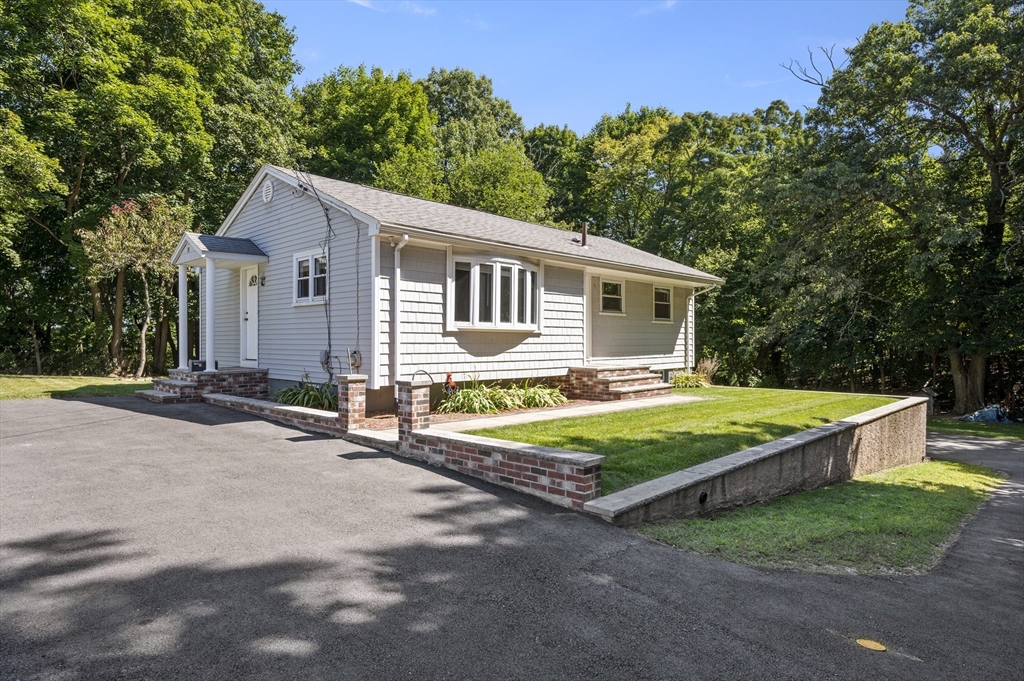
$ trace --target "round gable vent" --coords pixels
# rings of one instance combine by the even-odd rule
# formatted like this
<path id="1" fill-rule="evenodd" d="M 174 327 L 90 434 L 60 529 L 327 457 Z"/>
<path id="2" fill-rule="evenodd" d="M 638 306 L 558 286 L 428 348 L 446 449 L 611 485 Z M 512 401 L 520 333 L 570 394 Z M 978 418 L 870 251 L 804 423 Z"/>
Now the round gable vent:
<path id="1" fill-rule="evenodd" d="M 262 195 L 264 203 L 268 203 L 273 199 L 274 186 L 272 180 L 267 180 L 264 184 L 262 190 Z"/>

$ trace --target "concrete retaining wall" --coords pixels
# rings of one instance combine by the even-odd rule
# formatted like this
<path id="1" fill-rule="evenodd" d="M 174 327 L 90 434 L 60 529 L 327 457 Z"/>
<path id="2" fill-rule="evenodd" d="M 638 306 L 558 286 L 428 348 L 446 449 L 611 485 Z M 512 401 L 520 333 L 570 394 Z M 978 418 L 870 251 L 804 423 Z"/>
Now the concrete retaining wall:
<path id="1" fill-rule="evenodd" d="M 919 463 L 925 458 L 927 399 L 908 398 L 898 402 L 711 461 L 587 502 L 583 509 L 618 525 L 625 525 L 692 516 L 726 508 L 754 503 L 785 494 L 841 482 L 854 477 L 894 467 Z"/>

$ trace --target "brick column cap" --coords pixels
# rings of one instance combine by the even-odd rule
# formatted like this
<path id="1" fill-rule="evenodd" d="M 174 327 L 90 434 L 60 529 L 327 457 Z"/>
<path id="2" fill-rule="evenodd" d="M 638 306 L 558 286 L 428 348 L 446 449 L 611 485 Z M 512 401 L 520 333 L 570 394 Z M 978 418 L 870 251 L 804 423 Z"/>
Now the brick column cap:
<path id="1" fill-rule="evenodd" d="M 397 387 L 410 387 L 414 388 L 427 387 L 432 385 L 432 381 L 429 379 L 422 379 L 408 380 L 399 380 L 395 382 Z"/>
<path id="2" fill-rule="evenodd" d="M 346 375 L 337 375 L 337 383 L 363 383 L 368 380 L 368 376 L 360 374 L 350 374 Z"/>

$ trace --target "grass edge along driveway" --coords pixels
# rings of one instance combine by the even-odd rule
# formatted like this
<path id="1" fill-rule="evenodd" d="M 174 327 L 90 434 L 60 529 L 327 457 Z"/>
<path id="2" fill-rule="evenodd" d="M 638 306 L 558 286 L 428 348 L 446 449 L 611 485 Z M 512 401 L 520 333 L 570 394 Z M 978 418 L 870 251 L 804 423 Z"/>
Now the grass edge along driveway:
<path id="1" fill-rule="evenodd" d="M 131 395 L 138 390 L 147 390 L 152 388 L 152 380 L 139 381 L 109 377 L 83 376 L 10 375 L 0 375 L 0 400 L 51 398 L 73 398 L 100 397 L 116 395 Z"/>
<path id="2" fill-rule="evenodd" d="M 781 497 L 763 503 L 729 510 L 707 516 L 641 526 L 637 532 L 677 548 L 736 563 L 813 572 L 857 574 L 921 574 L 935 565 L 962 528 L 1004 478 L 988 468 L 956 462 L 931 461 L 859 477 L 844 483 Z"/>
<path id="3" fill-rule="evenodd" d="M 602 494 L 606 495 L 704 462 L 891 403 L 897 398 L 808 391 L 712 387 L 674 391 L 678 393 L 703 397 L 704 401 L 591 416 L 563 419 L 472 431 L 476 435 L 603 455 L 608 458 L 602 468 Z"/>

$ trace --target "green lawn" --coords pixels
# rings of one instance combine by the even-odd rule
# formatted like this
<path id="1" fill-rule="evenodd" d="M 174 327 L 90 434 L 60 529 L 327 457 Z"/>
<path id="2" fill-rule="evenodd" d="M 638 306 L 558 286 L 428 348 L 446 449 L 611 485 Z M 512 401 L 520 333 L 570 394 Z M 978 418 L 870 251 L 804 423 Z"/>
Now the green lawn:
<path id="1" fill-rule="evenodd" d="M 738 563 L 819 572 L 840 572 L 865 574 L 920 573 L 933 566 L 965 520 L 969 518 L 1003 479 L 987 468 L 958 463 L 934 461 L 864 476 L 842 484 L 792 495 L 706 517 L 675 521 L 638 528 L 642 534 L 682 549 Z"/>
<path id="2" fill-rule="evenodd" d="M 932 432 L 958 434 L 991 437 L 1001 439 L 1009 439 L 1024 440 L 1024 425 L 1012 424 L 997 424 L 966 422 L 950 418 L 937 417 L 928 419 L 927 426 L 928 430 Z"/>
<path id="3" fill-rule="evenodd" d="M 147 390 L 152 388 L 152 382 L 128 380 L 106 377 L 72 376 L 0 375 L 0 400 L 47 398 L 74 398 L 119 395 L 131 395 L 137 390 Z"/>
<path id="4" fill-rule="evenodd" d="M 607 495 L 625 488 L 713 459 L 813 427 L 828 423 L 890 403 L 892 398 L 806 391 L 711 387 L 675 391 L 702 397 L 707 401 L 621 412 L 604 415 L 565 419 L 474 431 L 478 435 L 605 455 L 607 459 L 602 468 L 602 494 Z"/>

